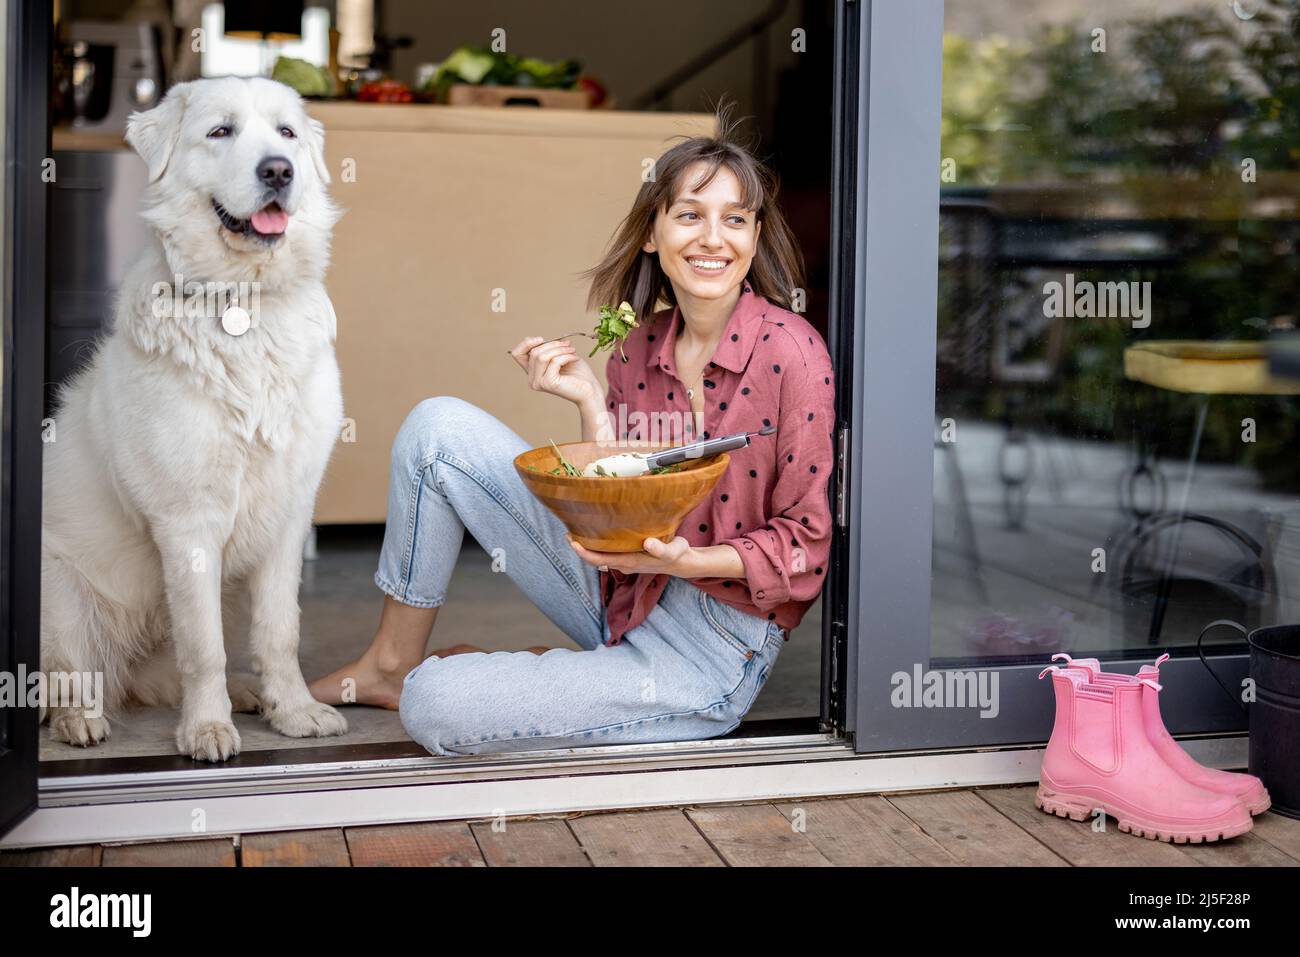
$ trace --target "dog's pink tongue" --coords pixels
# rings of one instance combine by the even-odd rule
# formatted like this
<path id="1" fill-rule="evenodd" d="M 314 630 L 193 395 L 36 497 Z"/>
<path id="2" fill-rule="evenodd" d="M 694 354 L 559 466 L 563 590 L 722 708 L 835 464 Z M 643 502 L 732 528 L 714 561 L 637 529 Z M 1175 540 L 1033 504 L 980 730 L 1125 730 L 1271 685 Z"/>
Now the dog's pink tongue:
<path id="1" fill-rule="evenodd" d="M 253 214 L 250 218 L 252 225 L 257 232 L 264 234 L 281 234 L 285 232 L 289 219 L 289 215 L 277 206 L 270 206 Z"/>

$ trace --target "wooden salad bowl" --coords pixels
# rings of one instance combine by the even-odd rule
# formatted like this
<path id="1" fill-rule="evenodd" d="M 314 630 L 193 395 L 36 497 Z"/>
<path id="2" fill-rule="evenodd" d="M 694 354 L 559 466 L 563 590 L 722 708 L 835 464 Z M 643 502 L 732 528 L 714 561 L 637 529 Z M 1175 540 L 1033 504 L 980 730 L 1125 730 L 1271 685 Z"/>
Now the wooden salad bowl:
<path id="1" fill-rule="evenodd" d="M 674 537 L 683 518 L 707 496 L 729 465 L 728 453 L 687 462 L 681 470 L 669 473 L 626 478 L 584 477 L 550 474 L 560 463 L 554 449 L 548 445 L 519 454 L 513 462 L 528 489 L 562 521 L 578 543 L 591 550 L 607 552 L 641 552 L 645 538 L 654 537 L 666 542 Z M 668 446 L 571 442 L 558 445 L 565 458 L 580 471 L 595 460 L 621 452 L 654 450 Z"/>

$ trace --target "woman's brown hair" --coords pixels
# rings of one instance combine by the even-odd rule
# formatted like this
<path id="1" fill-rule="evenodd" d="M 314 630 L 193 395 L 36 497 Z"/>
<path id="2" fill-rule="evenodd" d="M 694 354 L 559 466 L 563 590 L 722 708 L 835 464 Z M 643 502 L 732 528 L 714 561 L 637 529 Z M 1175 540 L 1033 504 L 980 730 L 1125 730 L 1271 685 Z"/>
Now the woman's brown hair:
<path id="1" fill-rule="evenodd" d="M 737 140 L 739 122 L 732 119 L 732 104 L 721 104 L 716 111 L 716 135 L 690 138 L 672 147 L 656 161 L 653 178 L 643 183 L 629 212 L 619 226 L 602 261 L 583 275 L 591 281 L 587 307 L 594 310 L 603 304 L 631 303 L 640 319 L 652 314 L 660 302 L 676 305 L 673 289 L 659 263 L 657 253 L 647 253 L 641 248 L 651 234 L 655 216 L 665 211 L 683 191 L 687 172 L 694 164 L 704 163 L 703 175 L 689 185 L 692 190 L 703 189 L 724 165 L 739 181 L 743 206 L 754 211 L 762 226 L 747 278 L 755 292 L 782 308 L 791 309 L 795 291 L 803 287 L 803 261 L 791 231 L 776 202 L 779 185 L 776 175 Z"/>

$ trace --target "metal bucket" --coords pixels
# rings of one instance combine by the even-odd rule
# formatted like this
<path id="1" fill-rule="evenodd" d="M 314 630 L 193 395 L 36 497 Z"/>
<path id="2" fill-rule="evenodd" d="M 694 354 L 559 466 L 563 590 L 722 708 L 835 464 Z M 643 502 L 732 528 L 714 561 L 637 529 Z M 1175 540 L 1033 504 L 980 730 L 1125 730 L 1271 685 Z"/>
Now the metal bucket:
<path id="1" fill-rule="evenodd" d="M 1250 676 L 1254 684 L 1255 699 L 1249 709 L 1249 771 L 1262 780 L 1272 799 L 1272 810 L 1289 817 L 1300 819 L 1300 625 L 1282 625 L 1259 628 L 1249 632 L 1235 621 L 1219 620 L 1206 627 L 1201 636 L 1217 625 L 1230 625 L 1245 634 L 1250 650 Z M 1239 699 L 1220 683 L 1235 702 Z M 1202 652 L 1201 657 L 1208 670 L 1209 665 Z"/>

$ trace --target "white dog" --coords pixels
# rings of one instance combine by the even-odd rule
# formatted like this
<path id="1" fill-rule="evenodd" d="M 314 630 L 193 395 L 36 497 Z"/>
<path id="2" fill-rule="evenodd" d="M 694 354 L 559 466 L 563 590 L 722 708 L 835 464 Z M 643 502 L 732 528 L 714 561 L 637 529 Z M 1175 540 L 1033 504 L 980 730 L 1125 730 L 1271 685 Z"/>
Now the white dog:
<path id="1" fill-rule="evenodd" d="M 42 669 L 56 687 L 55 673 L 103 673 L 104 709 L 111 716 L 128 700 L 181 708 L 175 743 L 182 754 L 222 761 L 241 749 L 231 710 L 259 710 L 277 731 L 295 737 L 342 734 L 348 726 L 338 712 L 310 696 L 298 662 L 300 565 L 319 483 L 341 425 L 342 399 L 333 347 L 335 316 L 323 285 L 332 227 L 340 214 L 327 195 L 322 130 L 290 88 L 269 80 L 221 78 L 176 85 L 155 109 L 130 116 L 126 138 L 149 167 L 144 213 L 155 239 L 124 281 L 114 325 L 91 362 L 64 390 L 44 460 L 41 621 Z M 251 601 L 250 644 L 260 681 L 255 688 L 227 687 L 222 591 L 246 585 Z M 109 722 L 84 708 L 52 702 L 48 713 L 55 738 L 82 746 L 108 737 Z M 224 308 L 233 291 L 245 312 Z"/>

